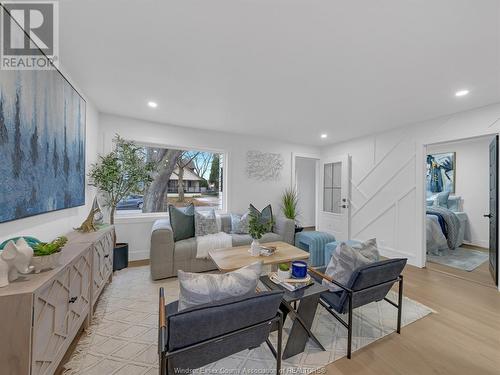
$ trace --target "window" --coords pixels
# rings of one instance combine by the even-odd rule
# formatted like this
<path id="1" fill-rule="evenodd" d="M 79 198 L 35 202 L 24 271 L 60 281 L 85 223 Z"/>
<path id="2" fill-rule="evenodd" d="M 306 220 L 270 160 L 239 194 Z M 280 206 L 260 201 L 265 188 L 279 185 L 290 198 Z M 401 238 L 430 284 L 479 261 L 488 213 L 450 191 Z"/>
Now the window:
<path id="1" fill-rule="evenodd" d="M 141 194 L 132 194 L 120 201 L 117 207 L 117 214 L 146 213 L 167 212 L 169 203 L 181 208 L 193 203 L 196 210 L 202 211 L 210 209 L 223 210 L 223 177 L 224 153 L 175 149 L 150 146 L 145 146 L 143 150 L 144 160 L 155 164 L 156 169 L 153 175 L 153 180 L 149 185 L 141 187 Z"/>
<path id="2" fill-rule="evenodd" d="M 335 163 L 328 163 L 324 165 L 324 174 L 323 211 L 328 212 L 340 214 L 341 212 L 341 186 L 342 164 L 340 161 Z"/>

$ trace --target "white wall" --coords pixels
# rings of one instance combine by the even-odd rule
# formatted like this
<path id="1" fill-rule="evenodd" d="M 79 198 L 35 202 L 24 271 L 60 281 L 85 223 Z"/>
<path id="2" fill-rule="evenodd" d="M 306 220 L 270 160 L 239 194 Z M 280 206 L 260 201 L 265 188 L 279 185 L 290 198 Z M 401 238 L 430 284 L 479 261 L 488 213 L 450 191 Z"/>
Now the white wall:
<path id="1" fill-rule="evenodd" d="M 305 227 L 315 226 L 316 206 L 316 159 L 300 157 L 296 157 L 295 164 L 295 174 L 296 188 L 298 196 L 298 206 L 299 216 L 298 220 L 300 224 Z"/>
<path id="2" fill-rule="evenodd" d="M 30 217 L 10 222 L 0 224 L 0 243 L 9 238 L 24 235 L 33 236 L 43 241 L 48 241 L 53 239 L 58 236 L 63 235 L 71 231 L 73 227 L 77 227 L 87 216 L 92 204 L 94 195 L 94 189 L 86 185 L 86 205 L 79 207 L 62 210 Z M 87 102 L 86 109 L 86 170 L 88 171 L 90 164 L 96 161 L 98 149 L 98 137 L 99 115 L 93 104 L 86 98 Z"/>
<path id="3" fill-rule="evenodd" d="M 280 197 L 284 189 L 291 186 L 292 176 L 292 152 L 311 153 L 317 152 L 317 149 L 278 141 L 265 138 L 231 134 L 213 131 L 209 131 L 150 122 L 101 113 L 100 118 L 101 137 L 103 142 L 102 149 L 108 152 L 112 147 L 112 140 L 115 134 L 119 134 L 123 138 L 140 142 L 204 150 L 208 149 L 226 152 L 228 156 L 227 185 L 227 210 L 234 212 L 245 212 L 251 202 L 259 209 L 271 202 L 274 213 L 280 213 Z M 130 260 L 149 258 L 150 229 L 155 218 L 118 218 L 116 222 L 118 240 L 130 243 Z M 280 153 L 284 159 L 284 166 L 280 180 L 265 182 L 248 179 L 246 175 L 246 153 L 250 150 L 256 150 L 266 152 Z"/>
<path id="4" fill-rule="evenodd" d="M 482 216 L 489 212 L 489 145 L 493 137 L 491 136 L 470 139 L 457 142 L 451 142 L 429 145 L 427 148 L 427 154 L 450 152 L 456 152 L 456 183 L 454 195 L 461 196 L 463 203 L 463 211 L 467 213 L 468 219 L 468 227 L 466 228 L 465 239 L 469 243 L 487 248 L 489 247 L 489 220 Z"/>
<path id="5" fill-rule="evenodd" d="M 323 160 L 342 154 L 349 154 L 352 162 L 351 181 L 351 203 L 352 213 L 351 228 L 352 238 L 364 240 L 375 236 L 378 240 L 382 254 L 393 257 L 402 256 L 408 258 L 411 264 L 422 267 L 425 263 L 424 238 L 424 178 L 425 164 L 424 145 L 434 143 L 483 135 L 499 133 L 500 124 L 500 103 L 470 111 L 459 113 L 385 132 L 324 147 L 321 153 Z M 319 213 L 319 229 L 327 227 L 328 215 Z"/>

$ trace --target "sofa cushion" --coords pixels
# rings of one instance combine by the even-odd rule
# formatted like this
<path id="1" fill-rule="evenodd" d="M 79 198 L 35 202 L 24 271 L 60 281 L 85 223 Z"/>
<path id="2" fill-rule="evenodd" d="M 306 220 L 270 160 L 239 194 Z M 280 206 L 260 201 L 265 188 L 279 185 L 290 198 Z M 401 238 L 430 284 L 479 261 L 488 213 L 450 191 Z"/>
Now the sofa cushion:
<path id="1" fill-rule="evenodd" d="M 193 203 L 187 206 L 182 208 L 178 208 L 172 205 L 168 205 L 170 222 L 172 229 L 173 233 L 175 242 L 185 239 L 189 238 L 194 237 L 195 233 L 194 218 L 194 213 L 195 211 Z"/>
<path id="2" fill-rule="evenodd" d="M 260 211 L 251 204 L 250 205 L 249 210 L 251 215 L 253 215 L 257 217 L 260 223 L 267 225 L 268 223 L 273 221 L 273 219 L 272 208 L 270 204 Z M 271 226 L 271 230 L 272 232 L 272 228 Z"/>
<path id="3" fill-rule="evenodd" d="M 188 260 L 196 258 L 197 250 L 197 242 L 195 237 L 190 238 L 178 241 L 175 244 L 174 254 L 174 258 L 176 262 L 183 260 Z"/>
<path id="4" fill-rule="evenodd" d="M 205 213 L 201 213 L 195 210 L 194 222 L 195 226 L 195 235 L 196 237 L 200 236 L 204 236 L 210 234 L 214 234 L 219 232 L 216 215 L 215 214 L 215 210 L 211 209 Z"/>
<path id="5" fill-rule="evenodd" d="M 249 221 L 250 217 L 248 212 L 243 215 L 231 214 L 231 233 L 238 234 L 248 234 L 249 232 Z"/>
<path id="6" fill-rule="evenodd" d="M 222 300 L 227 298 L 248 296 L 255 294 L 256 286 L 262 271 L 262 262 L 259 261 L 234 271 L 223 274 L 201 274 L 184 272 L 179 269 L 178 274 L 180 288 L 179 303 L 179 311 L 195 306 Z"/>
<path id="7" fill-rule="evenodd" d="M 232 246 L 237 247 L 235 246 L 239 246 L 250 245 L 253 240 L 251 236 L 247 234 L 231 234 L 232 240 Z M 274 242 L 283 240 L 281 236 L 279 234 L 273 233 L 267 233 L 263 235 L 263 237 L 258 241 L 261 243 Z"/>

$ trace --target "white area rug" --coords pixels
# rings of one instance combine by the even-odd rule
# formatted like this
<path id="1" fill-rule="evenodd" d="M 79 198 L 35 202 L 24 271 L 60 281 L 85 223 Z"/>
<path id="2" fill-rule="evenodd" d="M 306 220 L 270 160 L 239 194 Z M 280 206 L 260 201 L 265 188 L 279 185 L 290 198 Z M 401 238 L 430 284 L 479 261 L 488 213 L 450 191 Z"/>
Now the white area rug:
<path id="1" fill-rule="evenodd" d="M 158 290 L 161 285 L 165 288 L 167 303 L 178 299 L 178 279 L 169 279 L 157 282 L 150 281 L 149 266 L 125 269 L 116 273 L 111 284 L 107 286 L 97 306 L 95 317 L 90 327 L 83 335 L 69 361 L 65 366 L 65 374 L 106 375 L 118 374 L 123 375 L 158 374 L 157 338 L 158 312 Z M 283 362 L 283 368 L 300 368 L 302 373 L 306 373 L 322 367 L 346 355 L 347 330 L 339 323 L 323 308 L 319 305 L 313 325 L 312 331 L 327 350 L 322 352 L 310 339 L 304 352 Z M 363 347 L 395 331 L 397 310 L 386 302 L 378 302 L 354 310 L 353 351 Z M 213 364 L 206 366 L 203 370 L 215 373 L 242 373 L 244 369 L 275 369 L 275 360 L 268 348 L 264 343 L 260 348 L 244 351 Z M 405 298 L 403 306 L 403 327 L 431 313 L 431 309 L 415 301 Z M 292 322 L 287 319 L 284 329 L 283 342 L 285 345 Z M 277 334 L 273 333 L 270 340 L 275 344 Z M 396 301 L 396 293 L 391 293 L 389 297 Z"/>

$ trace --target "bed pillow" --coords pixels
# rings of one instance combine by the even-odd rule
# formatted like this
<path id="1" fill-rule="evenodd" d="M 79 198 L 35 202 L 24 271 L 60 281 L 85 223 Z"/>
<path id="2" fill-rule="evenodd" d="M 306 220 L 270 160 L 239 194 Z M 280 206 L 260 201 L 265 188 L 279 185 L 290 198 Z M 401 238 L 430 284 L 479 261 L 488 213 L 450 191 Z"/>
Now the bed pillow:
<path id="1" fill-rule="evenodd" d="M 341 284 L 346 285 L 350 279 L 353 272 L 360 267 L 379 261 L 380 257 L 377 246 L 376 239 L 371 239 L 353 248 L 352 247 L 343 242 L 339 244 L 332 254 L 330 261 L 326 269 L 325 274 Z M 334 284 L 326 280 L 322 280 L 322 284 L 327 287 L 330 291 L 335 292 L 342 291 L 342 289 Z"/>
<path id="2" fill-rule="evenodd" d="M 439 207 L 448 208 L 448 201 L 450 192 L 441 192 L 437 194 L 435 200 L 435 205 Z"/>
<path id="3" fill-rule="evenodd" d="M 258 281 L 262 271 L 262 262 L 259 261 L 234 271 L 223 274 L 190 273 L 178 270 L 178 278 L 180 287 L 179 302 L 179 311 L 199 305 L 210 303 L 233 297 L 241 297 L 253 295 L 256 289 Z"/>
<path id="4" fill-rule="evenodd" d="M 194 222 L 195 226 L 195 237 L 204 236 L 210 234 L 215 234 L 219 232 L 218 227 L 217 221 L 214 208 L 205 213 L 201 213 L 195 210 Z"/>
<path id="5" fill-rule="evenodd" d="M 461 197 L 459 196 L 450 196 L 448 199 L 448 209 L 449 209 L 454 212 L 459 212 L 460 210 L 460 205 Z"/>
<path id="6" fill-rule="evenodd" d="M 249 214 L 248 212 L 243 215 L 231 214 L 231 233 L 234 234 L 249 234 Z"/>
<path id="7" fill-rule="evenodd" d="M 173 233 L 175 242 L 185 239 L 191 238 L 195 236 L 194 215 L 195 211 L 194 206 L 195 205 L 191 204 L 182 208 L 178 208 L 172 205 L 168 205 L 170 223 Z"/>

